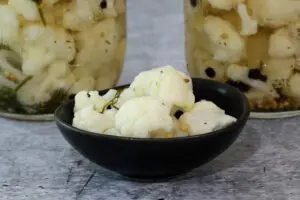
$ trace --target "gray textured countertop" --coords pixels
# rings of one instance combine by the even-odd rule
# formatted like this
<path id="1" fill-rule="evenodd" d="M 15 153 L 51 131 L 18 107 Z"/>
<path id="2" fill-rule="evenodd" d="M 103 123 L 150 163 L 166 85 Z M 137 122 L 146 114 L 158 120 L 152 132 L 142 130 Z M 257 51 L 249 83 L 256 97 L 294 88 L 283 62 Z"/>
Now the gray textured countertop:
<path id="1" fill-rule="evenodd" d="M 116 174 L 93 165 L 72 149 L 62 137 L 53 122 L 41 123 L 17 122 L 12 120 L 0 119 L 0 200 L 140 200 L 199 200 L 300 200 L 300 118 L 290 118 L 292 119 L 266 121 L 260 120 L 249 121 L 242 135 L 234 145 L 219 157 L 201 168 L 197 169 L 186 175 L 165 182 L 153 183 L 140 183 L 127 180 Z M 139 71 L 156 66 L 167 64 L 172 64 L 184 70 L 183 37 L 183 24 L 182 1 L 166 0 L 129 0 L 129 49 L 126 64 L 126 68 L 120 82 L 124 83 L 130 81 Z M 90 176 L 94 175 L 88 184 L 84 187 Z"/>

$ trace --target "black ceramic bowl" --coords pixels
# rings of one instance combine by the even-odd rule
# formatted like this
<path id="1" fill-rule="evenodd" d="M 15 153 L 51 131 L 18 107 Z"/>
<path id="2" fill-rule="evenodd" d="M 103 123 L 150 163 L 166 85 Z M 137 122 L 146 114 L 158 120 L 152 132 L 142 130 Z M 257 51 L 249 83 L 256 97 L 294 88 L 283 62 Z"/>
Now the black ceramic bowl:
<path id="1" fill-rule="evenodd" d="M 226 113 L 237 118 L 237 122 L 221 130 L 216 131 L 203 135 L 166 139 L 147 139 L 127 138 L 93 133 L 77 129 L 71 126 L 72 123 L 74 100 L 70 100 L 59 107 L 55 112 L 56 122 L 65 139 L 79 152 L 91 161 L 103 167 L 117 172 L 125 176 L 137 178 L 157 178 L 168 177 L 185 173 L 215 158 L 227 149 L 236 139 L 242 130 L 249 116 L 249 105 L 247 100 L 243 94 L 233 87 L 213 81 L 200 79 L 193 79 L 193 84 L 194 92 L 197 101 L 204 99 L 212 101 L 227 112 Z"/>

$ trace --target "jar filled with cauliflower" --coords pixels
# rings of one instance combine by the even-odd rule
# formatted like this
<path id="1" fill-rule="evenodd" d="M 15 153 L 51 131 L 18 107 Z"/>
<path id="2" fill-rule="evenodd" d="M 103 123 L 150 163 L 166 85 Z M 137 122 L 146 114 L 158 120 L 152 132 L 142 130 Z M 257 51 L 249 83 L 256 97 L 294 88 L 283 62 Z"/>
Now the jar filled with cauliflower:
<path id="1" fill-rule="evenodd" d="M 126 44 L 126 0 L 4 0 L 0 0 L 0 115 L 25 118 L 31 115 L 45 116 L 44 114 L 52 115 L 53 111 L 70 95 L 75 94 L 82 90 L 99 90 L 112 87 L 116 84 L 122 71 Z"/>
<path id="2" fill-rule="evenodd" d="M 185 49 L 188 70 L 193 77 L 198 77 L 215 80 L 229 84 L 243 91 L 248 98 L 253 111 L 260 113 L 267 113 L 263 116 L 271 116 L 271 112 L 288 111 L 295 111 L 300 110 L 300 14 L 300 1 L 296 0 L 185 0 Z"/>

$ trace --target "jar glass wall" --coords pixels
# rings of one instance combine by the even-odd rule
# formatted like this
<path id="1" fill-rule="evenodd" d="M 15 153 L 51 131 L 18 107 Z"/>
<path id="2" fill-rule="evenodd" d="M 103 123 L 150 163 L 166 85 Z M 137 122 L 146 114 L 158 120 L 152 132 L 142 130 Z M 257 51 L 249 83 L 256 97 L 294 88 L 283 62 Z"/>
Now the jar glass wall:
<path id="1" fill-rule="evenodd" d="M 191 76 L 211 79 L 229 84 L 236 87 L 245 93 L 248 98 L 255 116 L 268 118 L 277 117 L 281 117 L 299 114 L 300 100 L 300 1 L 290 0 L 282 0 L 278 1 L 270 0 L 238 0 L 234 1 L 228 0 L 185 0 L 185 47 L 187 66 Z M 274 116 L 274 111 L 278 114 Z"/>
<path id="2" fill-rule="evenodd" d="M 82 90 L 100 90 L 114 86 L 118 80 L 123 67 L 126 44 L 126 0 L 9 0 L 0 0 L 0 108 L 2 116 L 23 119 L 45 119 L 53 116 L 54 111 L 69 95 L 74 94 Z"/>

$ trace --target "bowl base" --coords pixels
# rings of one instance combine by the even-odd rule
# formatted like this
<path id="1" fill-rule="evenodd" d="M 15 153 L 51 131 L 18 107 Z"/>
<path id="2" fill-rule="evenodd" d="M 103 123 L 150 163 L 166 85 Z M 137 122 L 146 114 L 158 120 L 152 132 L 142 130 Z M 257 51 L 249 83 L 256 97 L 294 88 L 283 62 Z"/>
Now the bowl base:
<path id="1" fill-rule="evenodd" d="M 155 175 L 151 176 L 135 175 L 121 174 L 124 178 L 130 181 L 141 182 L 163 182 L 168 181 L 175 178 L 183 175 L 189 172 L 183 172 L 181 173 L 168 174 L 162 175 Z"/>
<path id="2" fill-rule="evenodd" d="M 0 117 L 14 120 L 25 121 L 53 121 L 54 119 L 54 114 L 35 114 L 27 114 L 9 113 L 4 111 L 0 111 Z"/>

